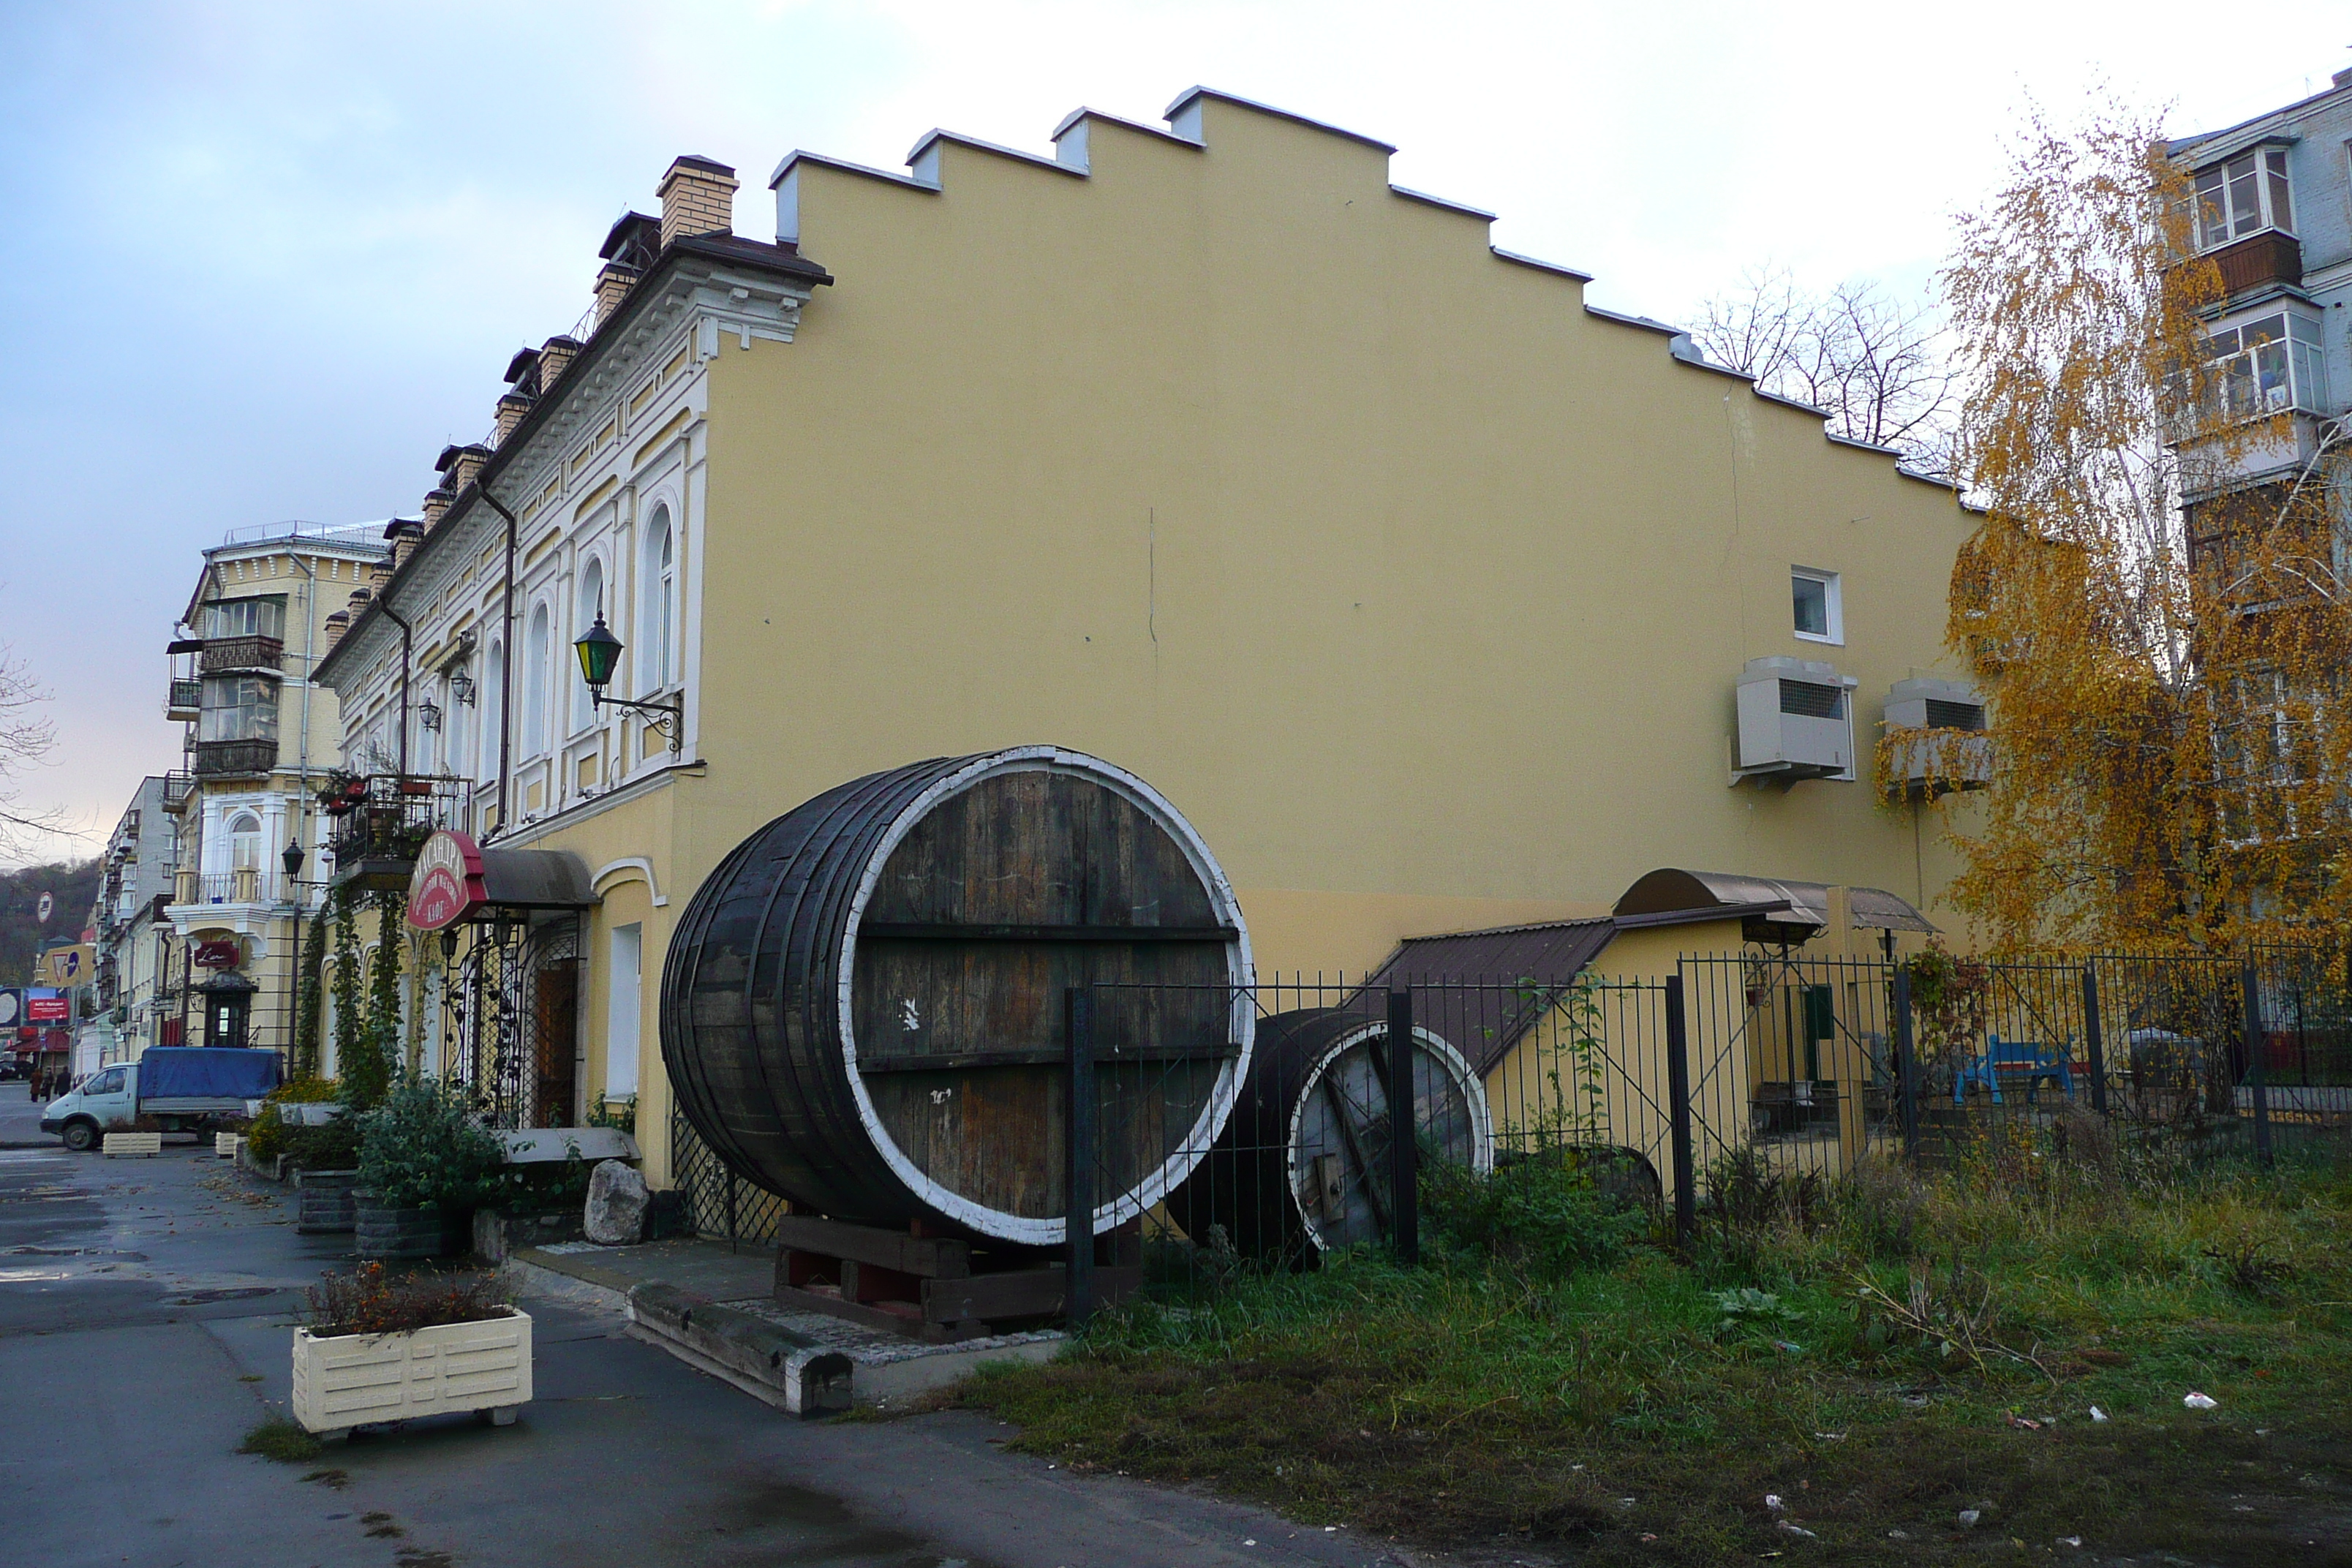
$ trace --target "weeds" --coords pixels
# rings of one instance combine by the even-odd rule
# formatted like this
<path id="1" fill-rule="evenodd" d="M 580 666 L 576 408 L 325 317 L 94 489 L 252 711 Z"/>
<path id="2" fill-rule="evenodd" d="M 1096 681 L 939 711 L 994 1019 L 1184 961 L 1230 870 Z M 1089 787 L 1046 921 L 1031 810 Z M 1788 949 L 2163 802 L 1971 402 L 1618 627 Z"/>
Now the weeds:
<path id="1" fill-rule="evenodd" d="M 318 1439 L 289 1418 L 275 1415 L 262 1421 L 246 1434 L 236 1452 L 258 1456 L 280 1463 L 304 1463 L 317 1458 L 325 1451 Z"/>
<path id="2" fill-rule="evenodd" d="M 1189 1302 L 1138 1302 L 1099 1316 L 1074 1353 L 1051 1366 L 989 1372 L 952 1396 L 1019 1423 L 1020 1447 L 1130 1474 L 1208 1484 L 1278 1507 L 1297 1519 L 1447 1547 L 1557 1544 L 1588 1563 L 1735 1563 L 1790 1548 L 1789 1518 L 1851 1561 L 1945 1562 L 1956 1513 L 1991 1502 L 2004 1539 L 2080 1537 L 2107 1553 L 2166 1550 L 2219 1563 L 2311 1560 L 2305 1544 L 2352 1511 L 2352 1178 L 2330 1169 L 2252 1173 L 2159 1163 L 2123 1142 L 2078 1164 L 2005 1148 L 1944 1175 L 1865 1163 L 1836 1182 L 1798 1182 L 1753 1160 L 1722 1167 L 1694 1268 L 1624 1232 L 1591 1244 L 1590 1196 L 1538 1166 L 1441 1190 L 1424 1213 L 1443 1233 L 1418 1271 L 1370 1253 L 1333 1257 L 1308 1273 L 1245 1271 Z M 2285 1500 L 2257 1517 L 2237 1507 L 2257 1489 Z M 2183 1411 L 2192 1387 L 2221 1401 L 2214 1414 Z"/>
<path id="3" fill-rule="evenodd" d="M 390 1275 L 381 1263 L 370 1262 L 351 1272 L 327 1275 L 307 1292 L 312 1332 L 319 1337 L 402 1332 L 438 1325 L 481 1321 L 506 1316 L 512 1295 L 508 1284 L 494 1273 L 424 1273 Z"/>

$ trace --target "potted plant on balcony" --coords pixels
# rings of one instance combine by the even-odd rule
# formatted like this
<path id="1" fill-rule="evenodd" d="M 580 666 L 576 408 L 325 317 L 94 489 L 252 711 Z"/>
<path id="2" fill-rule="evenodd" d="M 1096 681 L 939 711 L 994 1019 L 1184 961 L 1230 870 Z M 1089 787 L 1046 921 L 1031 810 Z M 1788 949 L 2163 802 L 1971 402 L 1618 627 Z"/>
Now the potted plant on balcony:
<path id="1" fill-rule="evenodd" d="M 504 1150 L 497 1138 L 477 1120 L 456 1088 L 420 1075 L 395 1083 L 380 1106 L 361 1117 L 355 1217 L 357 1251 L 365 1258 L 431 1258 L 463 1251 L 470 1242 L 473 1210 L 500 1195 Z"/>
<path id="2" fill-rule="evenodd" d="M 512 1303 L 497 1275 L 387 1274 L 381 1264 L 368 1263 L 350 1274 L 331 1275 L 309 1291 L 310 1323 L 293 1330 L 293 1415 L 304 1429 L 329 1441 L 345 1437 L 354 1426 L 467 1411 L 494 1425 L 509 1425 L 532 1395 L 531 1319 Z"/>

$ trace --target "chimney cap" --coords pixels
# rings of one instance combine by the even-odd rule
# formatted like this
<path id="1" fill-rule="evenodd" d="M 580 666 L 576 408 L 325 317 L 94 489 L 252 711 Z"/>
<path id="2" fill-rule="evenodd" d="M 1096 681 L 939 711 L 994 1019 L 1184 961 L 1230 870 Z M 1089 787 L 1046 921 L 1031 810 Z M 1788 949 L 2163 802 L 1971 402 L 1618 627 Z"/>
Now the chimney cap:
<path id="1" fill-rule="evenodd" d="M 387 539 L 396 539 L 401 537 L 421 535 L 424 531 L 424 524 L 421 519 L 404 519 L 395 517 L 389 521 L 383 531 L 383 537 Z"/>
<path id="2" fill-rule="evenodd" d="M 682 168 L 732 179 L 736 174 L 735 168 L 701 154 L 684 154 L 676 158 L 666 173 L 662 183 L 666 185 Z"/>
<path id="3" fill-rule="evenodd" d="M 630 210 L 624 213 L 612 226 L 599 252 L 600 259 L 619 262 L 625 266 L 644 267 L 658 250 L 660 224 L 657 218 Z"/>
<path id="4" fill-rule="evenodd" d="M 490 455 L 489 449 L 475 443 L 462 445 L 453 444 L 446 447 L 436 460 L 436 470 L 445 475 L 463 458 L 470 456 L 486 462 Z"/>
<path id="5" fill-rule="evenodd" d="M 508 363 L 502 380 L 510 384 L 519 383 L 530 374 L 541 357 L 541 350 L 526 346 L 516 352 Z"/>

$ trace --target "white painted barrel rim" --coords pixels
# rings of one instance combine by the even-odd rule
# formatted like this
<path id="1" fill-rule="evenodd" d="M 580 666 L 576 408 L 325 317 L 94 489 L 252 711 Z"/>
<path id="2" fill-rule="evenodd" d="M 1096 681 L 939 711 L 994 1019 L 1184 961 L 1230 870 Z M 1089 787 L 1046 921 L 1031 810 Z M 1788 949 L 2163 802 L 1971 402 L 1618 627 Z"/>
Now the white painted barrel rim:
<path id="1" fill-rule="evenodd" d="M 1318 1252 L 1329 1250 L 1317 1222 L 1302 1202 L 1297 1172 L 1292 1165 L 1299 1144 L 1304 1111 L 1318 1085 L 1338 1058 L 1352 1047 L 1376 1037 L 1385 1043 L 1389 1028 L 1385 1018 L 1369 1019 L 1347 1032 L 1319 1054 L 1302 1079 L 1300 1089 L 1291 1111 L 1284 1153 L 1285 1179 L 1290 1203 Z M 1468 1109 L 1472 1131 L 1472 1165 L 1481 1175 L 1492 1173 L 1494 1154 L 1491 1118 L 1483 1088 L 1465 1058 L 1446 1040 L 1417 1023 L 1412 1031 L 1415 1043 L 1426 1048 L 1454 1082 Z"/>
<path id="2" fill-rule="evenodd" d="M 1218 920 L 1238 934 L 1224 945 L 1232 994 L 1231 1030 L 1241 1049 L 1226 1060 L 1201 1114 L 1175 1153 L 1134 1188 L 1097 1207 L 1095 1231 L 1098 1235 L 1136 1218 L 1166 1198 L 1206 1156 L 1234 1108 L 1246 1076 L 1255 1041 L 1254 972 L 1245 921 L 1227 879 L 1200 835 L 1171 804 L 1142 780 L 1097 757 L 1059 747 L 1033 744 L 979 755 L 930 785 L 898 813 L 864 866 L 845 928 L 837 979 L 837 1013 L 843 1058 L 857 1112 L 874 1147 L 896 1176 L 920 1200 L 956 1223 L 991 1238 L 1034 1246 L 1060 1246 L 1068 1238 L 1066 1216 L 1025 1217 L 985 1206 L 933 1180 L 909 1159 L 886 1129 L 858 1069 L 852 1004 L 859 926 L 883 870 L 902 839 L 942 801 L 1002 773 L 1035 771 L 1064 772 L 1108 785 L 1144 811 L 1175 840 L 1209 892 Z"/>

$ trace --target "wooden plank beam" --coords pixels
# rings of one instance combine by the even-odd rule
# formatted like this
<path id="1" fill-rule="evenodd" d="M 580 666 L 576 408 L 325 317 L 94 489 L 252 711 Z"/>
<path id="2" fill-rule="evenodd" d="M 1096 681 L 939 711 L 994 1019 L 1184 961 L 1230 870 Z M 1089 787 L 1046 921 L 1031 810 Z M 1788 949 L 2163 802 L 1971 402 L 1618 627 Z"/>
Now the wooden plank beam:
<path id="1" fill-rule="evenodd" d="M 970 1273 L 970 1243 L 959 1239 L 915 1237 L 905 1233 L 805 1215 L 785 1215 L 776 1220 L 775 1240 L 781 1248 L 855 1261 L 923 1278 L 958 1278 Z"/>

